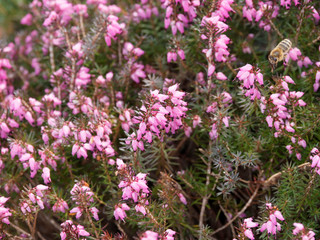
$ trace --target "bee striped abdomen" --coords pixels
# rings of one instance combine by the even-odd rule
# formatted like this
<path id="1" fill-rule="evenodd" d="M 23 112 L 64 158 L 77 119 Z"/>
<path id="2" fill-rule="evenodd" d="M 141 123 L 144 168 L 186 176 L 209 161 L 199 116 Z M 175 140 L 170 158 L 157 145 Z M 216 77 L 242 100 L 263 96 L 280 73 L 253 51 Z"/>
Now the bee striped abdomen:
<path id="1" fill-rule="evenodd" d="M 278 47 L 286 54 L 291 48 L 292 44 L 290 40 L 289 39 L 285 39 L 281 41 L 276 48 Z"/>

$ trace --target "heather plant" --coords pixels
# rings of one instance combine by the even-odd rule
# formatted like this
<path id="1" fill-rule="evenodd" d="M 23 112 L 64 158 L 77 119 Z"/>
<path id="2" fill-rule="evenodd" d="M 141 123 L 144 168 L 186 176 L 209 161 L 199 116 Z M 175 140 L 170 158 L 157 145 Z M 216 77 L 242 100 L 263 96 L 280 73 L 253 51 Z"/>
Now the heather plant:
<path id="1" fill-rule="evenodd" d="M 0 11 L 10 13 L 0 17 L 0 22 L 11 23 L 0 30 L 0 88 L 0 239 L 131 239 L 154 240 L 193 239 L 319 239 L 320 195 L 320 165 L 319 138 L 320 34 L 319 21 L 320 2 L 315 0 L 158 0 L 81 0 L 32 0 L 22 1 L 0 2 Z M 285 38 L 292 43 L 292 47 L 276 66 L 271 66 L 268 61 L 269 52 Z M 16 13 L 12 5 L 23 6 Z"/>

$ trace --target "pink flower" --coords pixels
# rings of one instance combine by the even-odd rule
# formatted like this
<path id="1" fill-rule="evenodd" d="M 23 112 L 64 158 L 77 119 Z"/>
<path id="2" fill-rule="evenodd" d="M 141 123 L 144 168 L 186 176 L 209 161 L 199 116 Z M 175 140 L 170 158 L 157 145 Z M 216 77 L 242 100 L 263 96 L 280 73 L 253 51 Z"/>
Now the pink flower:
<path id="1" fill-rule="evenodd" d="M 267 222 L 263 223 L 260 229 L 261 232 L 267 230 L 267 232 L 273 234 L 271 235 L 276 235 L 276 232 L 281 230 L 281 226 L 277 221 L 277 219 L 281 221 L 284 221 L 284 219 L 281 213 L 277 208 L 278 207 L 273 207 L 271 203 L 267 203 L 266 206 L 266 208 L 269 213 L 269 219 Z"/>
<path id="2" fill-rule="evenodd" d="M 146 215 L 146 211 L 145 207 L 139 204 L 138 204 L 135 206 L 136 212 L 140 212 L 144 215 Z"/>
<path id="3" fill-rule="evenodd" d="M 115 206 L 114 216 L 116 220 L 121 219 L 123 221 L 126 216 L 127 216 L 125 211 L 130 210 L 130 208 L 127 204 L 123 203 Z"/>
<path id="4" fill-rule="evenodd" d="M 62 232 L 60 233 L 61 239 L 62 240 L 67 240 L 67 236 L 74 236 L 78 239 L 83 236 L 90 236 L 90 233 L 86 231 L 82 225 L 79 225 L 75 226 L 71 220 L 64 221 L 61 225 Z"/>
<path id="5" fill-rule="evenodd" d="M 29 13 L 23 17 L 20 22 L 21 24 L 31 26 L 32 24 L 32 22 L 33 16 Z"/>
<path id="6" fill-rule="evenodd" d="M 250 96 L 251 101 L 252 100 L 261 98 L 261 94 L 257 87 L 259 83 L 260 86 L 264 85 L 263 84 L 263 76 L 260 72 L 260 69 L 256 68 L 253 68 L 253 66 L 249 64 L 244 65 L 246 66 L 241 67 L 236 77 L 241 81 L 242 81 L 242 85 L 245 96 Z"/>
<path id="7" fill-rule="evenodd" d="M 296 48 L 292 48 L 289 52 L 289 56 L 293 61 L 297 61 L 299 56 L 300 56 L 302 55 L 300 50 L 299 49 L 295 47 Z"/>
<path id="8" fill-rule="evenodd" d="M 181 59 L 181 60 L 185 60 L 185 54 L 183 50 L 181 49 L 180 48 L 177 52 L 179 56 Z"/>
<path id="9" fill-rule="evenodd" d="M 64 200 L 59 198 L 58 200 L 57 198 L 57 202 L 53 205 L 52 209 L 54 213 L 55 212 L 59 211 L 65 213 L 65 211 L 69 209 L 68 205 Z"/>
<path id="10" fill-rule="evenodd" d="M 216 75 L 217 79 L 224 81 L 228 79 L 227 78 L 222 72 L 218 72 Z"/>
<path id="11" fill-rule="evenodd" d="M 209 64 L 208 71 L 208 76 L 210 76 L 214 73 L 215 69 L 215 66 L 213 64 Z"/>
<path id="12" fill-rule="evenodd" d="M 167 53 L 167 62 L 169 63 L 173 61 L 175 62 L 177 60 L 177 56 L 176 52 L 173 52 L 171 51 Z"/>
<path id="13" fill-rule="evenodd" d="M 53 12 L 50 12 L 49 16 L 46 18 L 43 24 L 43 26 L 47 27 L 51 25 L 53 22 L 57 20 L 58 16 L 58 15 L 55 11 L 51 11 Z"/>
<path id="14" fill-rule="evenodd" d="M 181 202 L 185 205 L 187 205 L 187 201 L 183 194 L 181 193 L 178 194 L 178 195 Z"/>
<path id="15" fill-rule="evenodd" d="M 170 229 L 168 229 L 166 230 L 164 236 L 165 234 L 164 240 L 174 240 L 174 236 L 176 233 L 176 232 Z"/>
<path id="16" fill-rule="evenodd" d="M 315 240 L 314 235 L 315 237 L 315 233 L 311 230 L 305 228 L 303 224 L 299 223 L 294 223 L 292 224 L 296 227 L 293 230 L 292 234 L 299 237 L 299 239 L 306 240 Z"/>
<path id="17" fill-rule="evenodd" d="M 1 222 L 6 224 L 8 225 L 10 224 L 9 217 L 12 216 L 12 212 L 11 214 L 10 209 L 5 207 L 4 204 L 10 199 L 2 196 L 0 198 L 0 220 Z"/>
<path id="18" fill-rule="evenodd" d="M 155 232 L 150 231 L 146 231 L 143 235 L 141 239 L 140 237 L 140 240 L 158 240 L 158 236 L 159 234 Z"/>
<path id="19" fill-rule="evenodd" d="M 43 179 L 45 184 L 47 184 L 51 183 L 50 173 L 50 169 L 48 167 L 44 167 L 43 170 L 43 174 L 41 175 Z"/>
<path id="20" fill-rule="evenodd" d="M 194 128 L 199 125 L 200 125 L 201 121 L 202 123 L 200 116 L 199 115 L 195 115 L 193 118 L 193 128 Z"/>

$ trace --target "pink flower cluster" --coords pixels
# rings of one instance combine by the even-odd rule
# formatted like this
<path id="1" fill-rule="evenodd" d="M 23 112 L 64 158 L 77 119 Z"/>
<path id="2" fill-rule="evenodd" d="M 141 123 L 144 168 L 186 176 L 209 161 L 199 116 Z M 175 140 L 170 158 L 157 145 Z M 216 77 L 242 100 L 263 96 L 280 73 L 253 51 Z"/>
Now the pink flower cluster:
<path id="1" fill-rule="evenodd" d="M 179 41 L 176 36 L 178 30 L 182 35 L 186 29 L 196 16 L 196 10 L 199 5 L 200 7 L 200 1 L 198 0 L 184 1 L 186 0 L 161 0 L 162 4 L 162 7 L 166 9 L 164 24 L 166 29 L 170 26 L 172 31 L 174 42 L 174 46 L 168 51 L 167 56 L 167 62 L 169 63 L 173 61 L 177 61 L 177 57 L 179 56 L 181 60 L 185 60 L 185 53 L 180 45 L 180 41 Z"/>
<path id="2" fill-rule="evenodd" d="M 305 228 L 303 224 L 299 223 L 294 223 L 292 224 L 296 227 L 295 228 L 293 231 L 293 235 L 298 236 L 294 240 L 302 239 L 300 240 L 315 240 L 315 233 L 311 230 Z"/>
<path id="3" fill-rule="evenodd" d="M 130 129 L 130 127 L 134 124 L 132 120 L 132 116 L 134 113 L 135 112 L 130 109 L 121 109 L 121 112 L 119 116 L 119 120 L 121 121 L 121 125 L 123 130 L 128 133 Z"/>
<path id="4" fill-rule="evenodd" d="M 216 6 L 216 8 L 214 12 L 213 11 L 213 15 L 216 15 L 220 17 L 220 21 L 226 22 L 225 21 L 228 19 L 230 19 L 230 12 L 235 12 L 231 7 L 231 6 L 234 2 L 234 0 L 220 0 L 215 4 Z"/>
<path id="5" fill-rule="evenodd" d="M 301 160 L 301 154 L 297 150 L 297 146 L 306 147 L 306 142 L 297 134 L 293 134 L 296 132 L 293 120 L 291 115 L 295 108 L 299 106 L 302 107 L 307 105 L 301 98 L 304 94 L 303 92 L 289 91 L 288 83 L 295 84 L 291 77 L 285 76 L 278 79 L 275 86 L 271 86 L 271 90 L 276 91 L 266 101 L 265 97 L 261 97 L 261 109 L 263 113 L 266 109 L 267 115 L 266 120 L 270 128 L 274 127 L 276 131 L 274 134 L 275 137 L 278 137 L 282 135 L 289 136 L 291 135 L 291 140 L 293 144 L 297 144 L 294 149 L 290 144 L 286 147 L 290 154 L 292 154 L 292 150 L 295 149 L 297 158 Z"/>
<path id="6" fill-rule="evenodd" d="M 268 234 L 276 235 L 277 231 L 281 231 L 281 227 L 280 223 L 277 222 L 277 219 L 281 221 L 284 221 L 284 218 L 278 208 L 274 206 L 273 207 L 271 203 L 266 203 L 266 208 L 269 214 L 268 221 L 262 224 L 260 231 L 262 232 L 266 230 L 267 230 Z"/>
<path id="7" fill-rule="evenodd" d="M 137 62 L 137 59 L 144 54 L 144 51 L 141 49 L 133 46 L 133 44 L 129 42 L 127 42 L 125 43 L 122 51 L 125 59 L 128 61 L 128 67 L 130 72 L 130 76 L 133 81 L 137 83 L 138 83 L 140 82 L 140 78 L 144 78 L 147 76 L 146 75 L 143 69 L 144 67 L 144 65 L 140 63 Z"/>
<path id="8" fill-rule="evenodd" d="M 252 228 L 254 228 L 258 226 L 259 224 L 255 222 L 252 221 L 252 218 L 246 218 L 242 224 L 241 225 L 239 231 L 238 237 L 241 239 L 249 238 L 251 240 L 255 240 L 254 235 L 252 231 Z"/>
<path id="9" fill-rule="evenodd" d="M 9 208 L 4 207 L 5 203 L 10 199 L 2 196 L 0 198 L 0 221 L 3 223 L 4 223 L 8 225 L 10 224 L 9 217 L 12 216 L 12 213 L 11 213 Z M 0 224 L 0 232 L 1 230 L 1 226 L 2 224 Z"/>
<path id="10" fill-rule="evenodd" d="M 85 181 L 78 181 L 74 186 L 70 192 L 72 196 L 72 200 L 75 201 L 75 202 L 77 206 L 70 210 L 71 215 L 72 214 L 76 214 L 76 218 L 79 219 L 83 214 L 84 211 L 86 213 L 90 212 L 90 213 L 94 219 L 98 221 L 99 219 L 98 214 L 99 210 L 95 207 L 91 207 L 91 205 L 94 201 L 93 196 L 94 198 L 94 194 L 91 190 L 88 185 Z"/>
<path id="11" fill-rule="evenodd" d="M 198 0 L 184 1 L 186 0 L 161 0 L 162 3 L 164 8 L 166 8 L 166 14 L 164 22 L 166 30 L 169 26 L 171 26 L 172 34 L 176 35 L 178 29 L 181 34 L 185 33 L 184 32 L 184 28 L 188 26 L 188 23 L 193 21 L 193 20 L 196 16 L 196 8 L 200 5 L 200 1 Z M 179 8 L 180 8 L 184 11 L 181 13 L 179 13 Z"/>
<path id="12" fill-rule="evenodd" d="M 164 234 L 160 235 L 159 233 L 151 231 L 147 231 L 144 233 L 140 239 L 141 240 L 174 240 L 174 236 L 176 233 L 176 232 L 170 229 L 167 229 Z"/>
<path id="13" fill-rule="evenodd" d="M 32 179 L 36 174 L 39 169 L 40 169 L 40 164 L 42 164 L 34 159 L 36 159 L 35 154 L 34 147 L 31 145 L 27 143 L 22 141 L 16 140 L 17 141 L 13 141 L 10 145 L 10 153 L 11 159 L 14 159 L 16 155 L 17 156 L 22 164 L 24 169 L 30 168 L 30 175 Z"/>
<path id="14" fill-rule="evenodd" d="M 147 20 L 151 18 L 153 16 L 151 15 L 158 16 L 159 14 L 158 9 L 152 2 L 148 3 L 146 0 L 145 4 L 144 2 L 141 2 L 141 4 L 134 4 L 133 9 L 132 16 L 134 21 L 138 23 L 141 21 Z"/>
<path id="15" fill-rule="evenodd" d="M 183 50 L 182 49 L 178 49 L 178 50 L 173 49 L 171 50 L 167 53 L 167 62 L 169 63 L 173 61 L 173 62 L 177 61 L 177 57 L 179 56 L 181 60 L 185 60 L 185 54 Z"/>
<path id="16" fill-rule="evenodd" d="M 260 68 L 256 68 L 249 64 L 244 65 L 246 66 L 241 67 L 236 77 L 241 81 L 242 81 L 242 86 L 245 96 L 250 97 L 251 100 L 259 99 L 261 98 L 261 94 L 258 88 L 259 85 L 263 87 L 263 76 L 260 72 Z"/>
<path id="17" fill-rule="evenodd" d="M 255 22 L 259 23 L 259 27 L 264 29 L 265 31 L 269 31 L 271 30 L 271 26 L 268 19 L 272 19 L 277 17 L 279 13 L 279 6 L 273 2 L 271 1 L 259 1 L 258 4 L 254 4 L 256 5 L 255 7 L 252 0 L 246 0 L 246 4 L 243 8 L 243 17 L 247 19 L 251 22 Z"/>
<path id="18" fill-rule="evenodd" d="M 187 108 L 187 103 L 183 100 L 185 93 L 177 90 L 178 88 L 178 84 L 176 84 L 167 88 L 166 94 L 162 94 L 157 90 L 151 91 L 149 95 L 138 113 L 139 116 L 134 116 L 133 122 L 136 124 L 139 124 L 139 128 L 135 134 L 135 132 L 130 135 L 126 141 L 127 145 L 131 143 L 134 151 L 136 151 L 138 148 L 143 151 L 144 149 L 144 145 L 143 141 L 152 142 L 153 136 L 156 136 L 162 140 L 163 134 L 162 130 L 165 130 L 165 133 L 174 133 L 183 126 L 182 121 L 186 114 Z"/>
<path id="19" fill-rule="evenodd" d="M 4 139 L 8 139 L 7 138 L 11 132 L 13 132 L 15 128 L 19 128 L 20 125 L 12 118 L 10 117 L 6 114 L 2 114 L 0 118 L 0 138 Z"/>
<path id="20" fill-rule="evenodd" d="M 12 88 L 10 86 L 9 88 L 8 82 L 7 69 L 11 69 L 12 67 L 8 59 L 4 58 L 0 58 L 0 93 L 4 92 L 6 94 L 12 92 Z M 5 53 L 5 49 L 0 49 L 0 54 L 3 50 Z"/>
<path id="21" fill-rule="evenodd" d="M 288 9 L 289 9 L 292 3 L 292 0 L 281 0 L 280 3 L 281 6 L 285 6 L 287 10 Z M 293 1 L 295 5 L 296 6 L 300 4 L 299 0 L 293 0 Z"/>
<path id="22" fill-rule="evenodd" d="M 305 56 L 303 56 L 300 50 L 296 47 L 291 49 L 290 49 L 289 53 L 286 56 L 285 62 L 288 62 L 289 60 L 290 59 L 297 62 L 298 65 L 301 69 L 303 66 L 307 68 L 309 66 L 313 64 L 309 57 Z"/>
<path id="23" fill-rule="evenodd" d="M 149 204 L 147 198 L 150 191 L 149 187 L 147 185 L 146 176 L 147 174 L 140 173 L 135 176 L 131 169 L 120 159 L 117 159 L 116 162 L 119 176 L 121 177 L 121 181 L 118 186 L 122 191 L 122 200 L 132 200 L 136 204 L 135 208 L 136 212 L 140 212 L 144 215 L 146 215 L 147 211 L 145 207 Z M 125 210 L 126 211 L 131 209 L 126 203 L 121 203 L 115 206 L 114 215 L 117 220 L 119 219 L 123 220 L 126 216 Z"/>
<path id="24" fill-rule="evenodd" d="M 201 35 L 201 39 L 208 41 L 208 48 L 202 50 L 206 55 L 207 60 L 208 64 L 208 77 L 212 76 L 216 70 L 215 61 L 220 62 L 226 62 L 230 54 L 228 48 L 228 44 L 230 43 L 230 39 L 224 34 L 221 34 L 228 30 L 229 26 L 224 23 L 229 16 L 229 12 L 234 11 L 230 6 L 233 2 L 233 0 L 220 0 L 217 9 L 208 16 L 204 16 L 202 19 L 201 24 L 205 31 Z M 227 80 L 226 76 L 221 72 L 217 72 L 219 73 L 215 74 L 216 78 L 220 80 Z"/>
<path id="25" fill-rule="evenodd" d="M 123 23 L 118 23 L 119 19 L 118 17 L 113 15 L 109 15 L 107 18 L 108 23 L 105 35 L 105 41 L 107 45 L 107 46 L 111 46 L 112 42 L 112 40 L 117 40 L 117 37 L 123 33 L 125 28 L 125 24 Z M 100 5 L 100 9 L 103 9 L 105 13 L 105 9 Z M 120 9 L 119 9 L 120 11 L 122 10 Z M 109 12 L 109 9 L 108 10 Z"/>
<path id="26" fill-rule="evenodd" d="M 90 236 L 90 233 L 86 231 L 84 227 L 81 225 L 74 225 L 72 221 L 71 220 L 67 220 L 61 224 L 61 232 L 60 234 L 61 240 L 76 239 L 80 239 L 80 237 L 83 237 Z"/>
<path id="27" fill-rule="evenodd" d="M 125 203 L 120 203 L 115 206 L 114 215 L 115 219 L 118 220 L 120 219 L 124 221 L 124 220 L 127 216 L 125 211 L 131 210 L 130 209 L 130 207 Z"/>
<path id="28" fill-rule="evenodd" d="M 71 121 L 62 121 L 58 118 L 52 118 L 51 125 L 42 127 L 43 139 L 47 146 L 53 140 L 52 146 L 56 149 L 63 144 L 72 144 L 72 155 L 76 155 L 79 159 L 82 157 L 86 159 L 88 156 L 88 151 L 92 151 L 93 157 L 101 156 L 105 156 L 106 158 L 114 156 L 115 153 L 111 143 L 110 137 L 109 137 L 112 132 L 111 128 L 111 124 L 109 121 L 109 116 L 104 112 L 93 105 L 90 98 L 72 93 L 69 95 L 73 97 L 72 104 L 69 102 L 68 106 L 72 109 L 75 114 L 79 113 L 80 110 L 87 115 L 88 119 L 86 128 L 78 126 Z M 49 146 L 38 152 L 43 161 L 43 165 L 50 164 L 55 170 L 57 165 L 56 162 L 59 158 L 55 153 L 56 152 L 48 149 Z"/>
<path id="29" fill-rule="evenodd" d="M 57 211 L 64 213 L 69 209 L 67 202 L 66 202 L 62 199 L 61 198 L 57 198 L 57 200 L 53 206 L 52 209 L 53 212 L 59 212 Z"/>
<path id="30" fill-rule="evenodd" d="M 313 86 L 314 90 L 314 92 L 317 92 L 320 86 L 320 62 L 317 62 L 315 63 L 317 67 L 315 78 L 315 82 Z"/>
<path id="31" fill-rule="evenodd" d="M 20 204 L 20 208 L 23 214 L 26 215 L 31 214 L 36 212 L 40 209 L 44 209 L 44 201 L 46 201 L 46 194 L 49 187 L 44 185 L 38 185 L 35 187 L 30 189 L 25 192 L 24 191 L 24 196 L 22 200 L 21 198 Z"/>
<path id="32" fill-rule="evenodd" d="M 313 168 L 315 168 L 315 170 L 320 176 L 320 153 L 318 149 L 316 148 L 314 148 L 311 150 L 310 159 L 312 161 L 311 166 Z"/>

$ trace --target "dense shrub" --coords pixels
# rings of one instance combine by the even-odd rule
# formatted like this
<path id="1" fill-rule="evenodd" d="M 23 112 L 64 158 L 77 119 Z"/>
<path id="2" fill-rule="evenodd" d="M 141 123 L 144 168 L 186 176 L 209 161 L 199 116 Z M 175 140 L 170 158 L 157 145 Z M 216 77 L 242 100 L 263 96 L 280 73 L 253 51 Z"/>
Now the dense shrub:
<path id="1" fill-rule="evenodd" d="M 318 149 L 320 112 L 319 95 L 320 78 L 319 41 L 320 1 L 302 0 L 212 0 L 163 0 L 159 1 L 99 0 L 74 1 L 68 0 L 34 0 L 25 5 L 26 11 L 15 33 L 11 32 L 0 46 L 0 149 L 0 239 L 251 239 L 314 239 L 319 232 L 320 202 L 320 153 Z M 271 66 L 267 55 L 285 38 L 287 47 L 277 63 Z"/>

